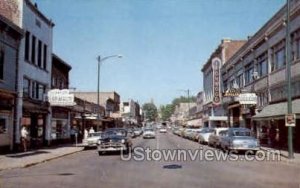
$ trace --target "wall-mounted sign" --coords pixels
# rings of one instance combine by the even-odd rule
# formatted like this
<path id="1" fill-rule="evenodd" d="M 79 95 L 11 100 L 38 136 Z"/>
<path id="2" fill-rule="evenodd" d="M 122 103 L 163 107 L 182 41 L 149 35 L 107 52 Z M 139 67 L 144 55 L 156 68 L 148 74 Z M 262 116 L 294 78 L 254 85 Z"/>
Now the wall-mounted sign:
<path id="1" fill-rule="evenodd" d="M 221 60 L 218 58 L 214 58 L 212 61 L 213 78 L 213 104 L 216 105 L 220 104 L 221 100 L 220 91 L 220 74 Z"/>
<path id="2" fill-rule="evenodd" d="M 240 95 L 241 94 L 241 90 L 236 88 L 233 88 L 226 90 L 224 94 L 222 95 L 225 97 L 236 97 Z"/>
<path id="3" fill-rule="evenodd" d="M 74 101 L 74 94 L 70 94 L 69 90 L 67 89 L 60 90 L 58 89 L 54 89 L 49 91 L 48 92 L 48 102 L 49 102 L 51 106 L 73 106 L 77 104 Z"/>
<path id="4" fill-rule="evenodd" d="M 249 104 L 256 105 L 257 103 L 257 95 L 254 93 L 242 93 L 238 95 L 235 99 L 235 101 L 237 101 L 241 104 L 245 104 L 245 105 Z"/>
<path id="5" fill-rule="evenodd" d="M 22 1 L 20 0 L 0 0 L 0 15 L 4 16 L 6 18 L 18 26 L 21 27 L 21 13 Z"/>
<path id="6" fill-rule="evenodd" d="M 286 122 L 286 126 L 296 127 L 295 126 L 296 115 L 294 114 L 287 114 L 285 118 Z"/>

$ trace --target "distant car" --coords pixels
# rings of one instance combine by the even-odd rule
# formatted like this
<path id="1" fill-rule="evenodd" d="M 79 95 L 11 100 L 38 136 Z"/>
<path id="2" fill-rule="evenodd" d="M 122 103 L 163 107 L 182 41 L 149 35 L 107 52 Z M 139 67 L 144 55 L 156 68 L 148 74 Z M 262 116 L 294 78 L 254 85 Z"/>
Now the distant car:
<path id="1" fill-rule="evenodd" d="M 117 128 L 110 128 L 105 131 L 102 136 L 100 140 L 99 138 L 98 145 L 98 151 L 99 155 L 100 155 L 105 152 L 119 151 L 123 151 L 127 153 L 129 152 L 131 147 L 132 147 L 132 143 L 131 139 L 128 134 L 128 130 L 127 129 Z"/>
<path id="2" fill-rule="evenodd" d="M 202 144 L 206 144 L 208 143 L 208 139 L 211 134 L 213 133 L 213 129 L 211 128 L 203 128 L 199 133 L 198 138 L 198 142 Z"/>
<path id="3" fill-rule="evenodd" d="M 226 133 L 228 129 L 229 128 L 224 127 L 220 128 L 216 128 L 212 129 L 214 130 L 212 134 L 211 133 L 208 139 L 208 145 L 210 146 L 214 146 L 215 148 L 220 147 L 220 140 L 223 135 L 224 137 L 224 133 L 225 135 Z"/>
<path id="4" fill-rule="evenodd" d="M 85 148 L 96 147 L 97 147 L 98 140 L 101 139 L 102 133 L 103 132 L 96 132 L 92 133 L 89 133 L 87 138 L 83 139 L 82 144 Z"/>
<path id="5" fill-rule="evenodd" d="M 155 138 L 156 137 L 154 129 L 150 128 L 145 128 L 144 132 L 143 133 L 143 138 Z"/>
<path id="6" fill-rule="evenodd" d="M 133 131 L 133 132 L 135 136 L 136 137 L 141 135 L 143 131 L 142 130 L 141 128 L 135 128 Z"/>
<path id="7" fill-rule="evenodd" d="M 159 132 L 162 133 L 167 133 L 167 129 L 163 127 L 159 129 Z"/>
<path id="8" fill-rule="evenodd" d="M 193 130 L 189 136 L 189 140 L 190 139 L 194 141 L 197 141 L 198 139 L 197 140 L 197 136 L 201 131 L 203 129 L 199 128 L 201 129 L 193 129 Z"/>
<path id="9" fill-rule="evenodd" d="M 251 135 L 251 130 L 246 128 L 230 128 L 228 129 L 228 133 L 222 140 L 221 145 L 222 149 L 227 150 L 235 150 L 233 151 L 245 150 L 243 151 L 251 150 L 255 152 L 259 150 L 260 148 L 260 146 L 258 140 L 252 136 Z"/>

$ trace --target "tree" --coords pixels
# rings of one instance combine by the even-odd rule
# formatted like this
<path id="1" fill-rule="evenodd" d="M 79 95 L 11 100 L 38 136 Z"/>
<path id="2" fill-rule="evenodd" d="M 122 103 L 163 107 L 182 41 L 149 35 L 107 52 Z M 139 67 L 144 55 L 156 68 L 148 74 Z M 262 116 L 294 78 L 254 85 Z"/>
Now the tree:
<path id="1" fill-rule="evenodd" d="M 167 121 L 171 116 L 174 112 L 175 111 L 175 107 L 180 103 L 186 103 L 190 102 L 188 103 L 196 102 L 196 97 L 192 96 L 190 98 L 182 96 L 181 97 L 173 99 L 172 104 L 168 104 L 160 107 L 161 114 L 162 118 L 163 121 Z"/>
<path id="2" fill-rule="evenodd" d="M 145 116 L 145 119 L 149 121 L 155 121 L 158 115 L 157 108 L 153 103 L 145 103 L 142 108 L 144 112 Z"/>
<path id="3" fill-rule="evenodd" d="M 161 112 L 161 117 L 163 121 L 165 121 L 169 120 L 169 119 L 173 113 L 174 111 L 174 106 L 172 104 L 168 104 L 164 106 L 161 106 L 160 110 Z"/>

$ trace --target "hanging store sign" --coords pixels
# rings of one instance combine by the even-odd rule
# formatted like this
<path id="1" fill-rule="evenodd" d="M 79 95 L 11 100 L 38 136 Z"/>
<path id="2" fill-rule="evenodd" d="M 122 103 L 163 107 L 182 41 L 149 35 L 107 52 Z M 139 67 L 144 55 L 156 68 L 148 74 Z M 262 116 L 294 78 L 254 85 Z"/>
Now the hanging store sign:
<path id="1" fill-rule="evenodd" d="M 256 105 L 257 103 L 257 95 L 254 93 L 242 93 L 238 95 L 235 99 L 236 102 L 237 100 L 240 104 L 249 105 Z"/>
<path id="2" fill-rule="evenodd" d="M 69 90 L 67 89 L 60 90 L 58 89 L 54 89 L 49 91 L 48 92 L 48 102 L 49 102 L 51 106 L 73 106 L 77 104 L 74 101 L 74 94 L 70 94 Z"/>
<path id="3" fill-rule="evenodd" d="M 236 97 L 240 95 L 241 94 L 241 90 L 236 88 L 232 88 L 227 90 L 226 90 L 224 94 L 223 92 L 223 96 L 226 97 Z"/>
<path id="4" fill-rule="evenodd" d="M 295 126 L 296 122 L 295 124 L 296 118 L 296 114 L 287 114 L 285 118 L 286 122 L 286 126 L 295 127 Z"/>
<path id="5" fill-rule="evenodd" d="M 221 100 L 220 91 L 220 74 L 221 60 L 218 58 L 214 58 L 212 61 L 213 77 L 213 104 L 216 105 L 220 104 Z"/>

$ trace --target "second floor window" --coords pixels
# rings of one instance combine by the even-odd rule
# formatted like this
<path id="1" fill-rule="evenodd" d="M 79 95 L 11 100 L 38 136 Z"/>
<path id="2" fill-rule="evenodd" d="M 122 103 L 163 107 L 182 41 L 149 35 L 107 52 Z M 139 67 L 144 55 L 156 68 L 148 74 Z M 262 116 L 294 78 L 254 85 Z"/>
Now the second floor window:
<path id="1" fill-rule="evenodd" d="M 26 31 L 25 38 L 25 60 L 28 61 L 29 61 L 29 57 L 30 45 L 30 32 Z"/>
<path id="2" fill-rule="evenodd" d="M 265 53 L 263 54 L 257 58 L 257 68 L 258 74 L 260 77 L 264 76 L 268 74 L 268 64 L 267 53 Z"/>
<path id="3" fill-rule="evenodd" d="M 0 51 L 0 80 L 3 80 L 4 78 L 4 51 Z"/>
<path id="4" fill-rule="evenodd" d="M 30 80 L 26 78 L 24 78 L 23 83 L 23 97 L 30 97 Z"/>
<path id="5" fill-rule="evenodd" d="M 272 64 L 271 70 L 274 71 L 281 68 L 285 66 L 285 50 L 284 41 L 281 41 L 281 42 L 272 48 L 272 61 L 271 66 Z"/>
<path id="6" fill-rule="evenodd" d="M 252 82 L 253 80 L 253 76 L 254 68 L 249 66 L 245 68 L 245 84 L 248 84 Z"/>
<path id="7" fill-rule="evenodd" d="M 237 85 L 240 87 L 238 88 L 242 88 L 244 85 L 243 78 L 243 74 L 241 74 L 237 76 Z"/>
<path id="8" fill-rule="evenodd" d="M 35 64 L 35 60 L 36 48 L 36 37 L 34 36 L 32 36 L 32 40 L 31 53 L 31 63 Z"/>

